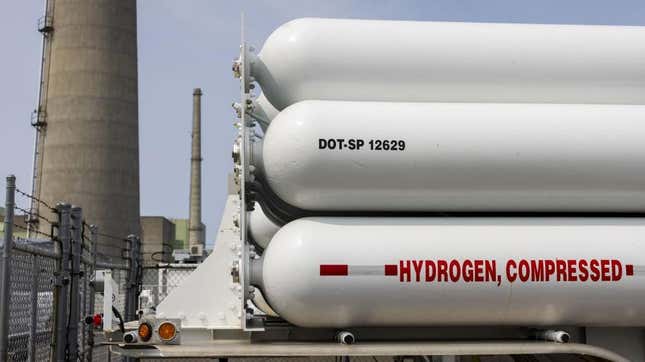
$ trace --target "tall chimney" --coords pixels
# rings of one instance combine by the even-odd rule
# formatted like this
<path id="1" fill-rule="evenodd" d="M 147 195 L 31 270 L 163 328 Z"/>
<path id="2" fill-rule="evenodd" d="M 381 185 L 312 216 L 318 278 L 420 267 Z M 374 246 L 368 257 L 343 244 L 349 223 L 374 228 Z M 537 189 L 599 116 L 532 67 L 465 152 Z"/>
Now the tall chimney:
<path id="1" fill-rule="evenodd" d="M 201 98 L 202 92 L 200 88 L 195 88 L 193 94 L 193 113 L 192 136 L 191 170 L 190 189 L 189 226 L 189 247 L 191 254 L 201 256 L 203 251 L 205 234 L 201 216 L 201 164 L 202 160 L 201 153 Z"/>
<path id="2" fill-rule="evenodd" d="M 38 111 L 38 119 L 47 133 L 39 143 L 39 158 L 36 165 L 34 194 L 51 205 L 62 201 L 80 206 L 88 224 L 95 224 L 99 227 L 98 254 L 120 260 L 126 235 L 140 233 L 138 93 L 137 60 L 137 4 L 135 0 L 100 0 L 88 1 L 66 0 L 48 0 L 47 16 L 40 31 L 47 32 L 49 45 L 45 53 L 45 82 Z M 33 211 L 55 221 L 55 216 L 43 207 Z M 40 231 L 50 233 L 50 226 L 41 222 Z"/>

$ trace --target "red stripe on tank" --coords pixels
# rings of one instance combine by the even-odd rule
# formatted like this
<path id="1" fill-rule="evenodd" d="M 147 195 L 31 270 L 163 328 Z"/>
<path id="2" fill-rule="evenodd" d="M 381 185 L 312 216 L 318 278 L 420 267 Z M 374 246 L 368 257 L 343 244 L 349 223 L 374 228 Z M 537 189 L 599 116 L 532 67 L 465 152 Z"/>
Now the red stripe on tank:
<path id="1" fill-rule="evenodd" d="M 398 266 L 394 264 L 386 264 L 384 267 L 384 275 L 387 276 L 397 276 L 398 274 Z"/>
<path id="2" fill-rule="evenodd" d="M 320 266 L 320 276 L 347 276 L 348 274 L 348 265 L 344 264 L 323 264 L 321 265 Z"/>

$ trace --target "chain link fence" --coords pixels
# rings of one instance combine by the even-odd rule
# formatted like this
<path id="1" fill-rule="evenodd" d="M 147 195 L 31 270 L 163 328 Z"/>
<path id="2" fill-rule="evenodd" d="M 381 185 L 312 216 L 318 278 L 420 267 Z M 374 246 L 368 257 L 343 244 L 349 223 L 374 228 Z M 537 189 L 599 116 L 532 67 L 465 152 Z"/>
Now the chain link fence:
<path id="1" fill-rule="evenodd" d="M 177 287 L 197 268 L 198 264 L 173 264 L 161 263 L 155 266 L 144 267 L 143 271 L 140 301 L 140 308 L 155 308 L 160 303 Z"/>
<path id="2" fill-rule="evenodd" d="M 120 357 L 111 355 L 103 333 L 91 323 L 94 316 L 104 314 L 104 296 L 101 290 L 95 290 L 94 277 L 97 270 L 109 270 L 118 287 L 118 296 L 110 305 L 122 315 L 125 321 L 134 320 L 140 303 L 142 308 L 154 308 L 162 301 L 196 269 L 196 264 L 162 264 L 143 268 L 139 238 L 132 236 L 121 238 L 99 233 L 96 227 L 87 224 L 83 221 L 81 208 L 65 204 L 59 204 L 53 207 L 29 194 L 15 188 L 15 178 L 11 175 L 7 180 L 6 207 L 1 231 L 0 258 L 0 361 L 44 361 L 53 360 L 88 361 L 118 361 Z M 17 194 L 52 211 L 53 217 L 45 218 L 17 205 L 15 198 Z M 114 239 L 109 245 L 97 243 L 97 235 Z M 113 248 L 111 256 L 97 251 L 97 246 Z M 34 220 L 47 226 L 37 228 L 30 224 Z M 14 210 L 21 212 L 25 215 L 15 215 Z M 51 229 L 47 234 L 43 229 Z"/>
<path id="3" fill-rule="evenodd" d="M 49 359 L 49 351 L 51 342 L 54 312 L 53 295 L 53 278 L 57 263 L 55 258 L 33 254 L 23 250 L 17 245 L 10 261 L 10 287 L 12 291 L 9 296 L 9 334 L 8 354 L 10 360 L 23 361 L 30 360 L 41 361 Z"/>
<path id="4" fill-rule="evenodd" d="M 4 223 L 0 225 L 0 333 L 0 361 L 38 361 L 59 360 L 82 361 L 112 361 L 108 347 L 101 344 L 102 333 L 86 319 L 103 313 L 103 296 L 100 290 L 95 290 L 93 278 L 96 270 L 103 269 L 111 270 L 113 278 L 118 285 L 120 297 L 111 304 L 123 315 L 125 321 L 135 319 L 143 271 L 139 238 L 132 236 L 125 238 L 110 237 L 117 240 L 110 244 L 121 251 L 121 257 L 103 257 L 97 250 L 97 228 L 86 224 L 83 220 L 81 208 L 62 203 L 53 207 L 29 194 L 15 188 L 15 177 L 9 176 L 7 180 L 6 206 L 4 210 Z M 55 218 L 50 220 L 15 204 L 17 194 L 52 211 Z M 46 223 L 46 227 L 35 228 L 29 223 L 35 220 L 40 223 Z M 46 234 L 42 230 L 48 228 L 52 231 Z M 14 210 L 25 214 L 16 216 Z"/>

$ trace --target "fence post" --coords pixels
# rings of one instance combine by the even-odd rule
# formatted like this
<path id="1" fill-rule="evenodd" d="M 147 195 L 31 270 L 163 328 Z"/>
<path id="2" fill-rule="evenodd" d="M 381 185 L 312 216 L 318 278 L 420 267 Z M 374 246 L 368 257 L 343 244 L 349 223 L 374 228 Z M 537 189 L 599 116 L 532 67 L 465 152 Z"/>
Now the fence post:
<path id="1" fill-rule="evenodd" d="M 38 314 L 38 310 L 39 272 L 38 256 L 34 253 L 31 257 L 32 261 L 31 293 L 31 307 L 30 314 L 31 318 L 30 323 L 29 348 L 29 361 L 36 362 L 36 344 L 35 342 L 37 330 Z"/>
<path id="2" fill-rule="evenodd" d="M 70 273 L 70 233 L 71 205 L 64 203 L 59 203 L 56 207 L 59 218 L 58 237 L 60 244 L 60 261 L 56 284 L 56 333 L 54 346 L 55 350 L 55 360 L 58 362 L 63 362 L 67 361 L 67 348 L 68 344 L 67 337 L 68 306 Z"/>
<path id="3" fill-rule="evenodd" d="M 91 258 L 91 263 L 90 275 L 89 277 L 93 280 L 95 277 L 96 266 L 97 246 L 97 239 L 98 227 L 95 225 L 90 225 Z M 94 335 L 94 326 L 93 324 L 89 326 L 88 341 L 88 352 L 85 359 L 89 362 L 92 362 L 93 357 Z M 95 294 L 96 292 L 94 283 L 90 283 L 89 306 L 89 316 L 94 316 L 95 310 Z"/>
<path id="4" fill-rule="evenodd" d="M 13 174 L 6 177 L 6 196 L 5 207 L 4 230 L 4 240 L 2 244 L 2 251 L 0 281 L 0 361 L 8 361 L 9 324 L 10 285 L 11 281 L 10 276 L 11 269 L 10 265 L 11 261 L 11 253 L 13 245 L 13 229 L 14 217 L 15 195 L 15 182 L 16 178 Z"/>
<path id="5" fill-rule="evenodd" d="M 82 248 L 82 228 L 83 224 L 82 219 L 82 209 L 74 205 L 71 209 L 72 228 L 71 249 L 71 263 L 70 314 L 68 330 L 69 359 L 72 361 L 78 361 L 78 334 L 80 318 L 80 300 L 81 296 L 79 290 L 81 269 L 80 268 Z"/>
<path id="6" fill-rule="evenodd" d="M 140 272 L 140 239 L 134 235 L 129 235 L 127 238 L 129 242 L 129 248 L 128 257 L 129 261 L 128 266 L 126 298 L 125 313 L 125 320 L 128 321 L 136 320 L 137 301 L 140 282 L 139 280 Z"/>
<path id="7" fill-rule="evenodd" d="M 137 253 L 136 255 L 138 264 L 137 265 L 136 283 L 137 287 L 136 294 L 136 299 L 135 310 L 139 308 L 139 297 L 141 293 L 142 289 L 143 280 L 143 276 L 144 268 L 143 270 L 144 262 L 142 242 L 140 238 L 141 237 L 137 237 Z"/>

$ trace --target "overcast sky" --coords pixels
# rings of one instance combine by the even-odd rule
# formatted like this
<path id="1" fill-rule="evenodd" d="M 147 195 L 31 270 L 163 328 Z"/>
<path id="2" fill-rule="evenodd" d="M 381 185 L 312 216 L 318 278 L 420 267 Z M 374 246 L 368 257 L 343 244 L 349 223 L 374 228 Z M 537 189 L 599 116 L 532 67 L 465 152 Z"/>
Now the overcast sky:
<path id="1" fill-rule="evenodd" d="M 240 13 L 245 11 L 247 20 L 247 38 L 259 49 L 266 38 L 279 25 L 292 19 L 305 16 L 413 20 L 588 24 L 645 25 L 645 1 L 556 0 L 386 1 L 332 1 L 326 0 L 292 1 L 138 0 L 138 10 L 140 155 L 141 161 L 141 214 L 187 218 L 188 208 L 191 109 L 192 88 L 203 88 L 203 216 L 209 232 L 209 242 L 215 237 L 226 193 L 226 174 L 231 168 L 230 150 L 234 134 L 231 104 L 239 95 L 238 83 L 231 75 L 231 61 L 237 56 L 240 30 Z M 43 1 L 29 0 L 25 1 L 5 1 L 0 10 L 0 120 L 1 147 L 0 176 L 15 173 L 20 188 L 30 190 L 33 150 L 34 130 L 29 124 L 29 116 L 36 104 L 42 36 L 36 31 L 36 21 L 43 13 Z M 4 180 L 0 200 L 4 204 Z"/>

